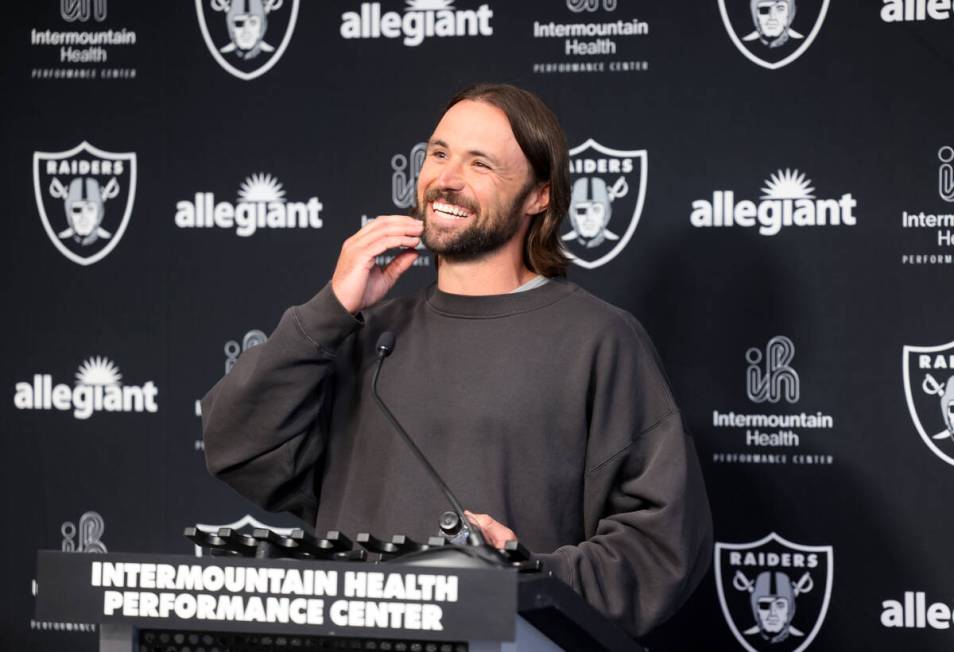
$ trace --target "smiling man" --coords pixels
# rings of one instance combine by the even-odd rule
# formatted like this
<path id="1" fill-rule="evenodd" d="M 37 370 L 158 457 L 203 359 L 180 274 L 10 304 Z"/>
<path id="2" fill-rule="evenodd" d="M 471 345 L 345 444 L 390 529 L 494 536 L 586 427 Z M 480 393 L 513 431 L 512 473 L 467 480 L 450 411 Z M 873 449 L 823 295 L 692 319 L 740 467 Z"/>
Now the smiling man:
<path id="1" fill-rule="evenodd" d="M 404 533 L 420 541 L 436 534 L 445 500 L 376 407 L 369 391 L 377 338 L 385 331 L 396 333 L 397 345 L 379 380 L 382 395 L 494 546 L 517 537 L 557 576 L 633 635 L 642 635 L 674 612 L 699 582 L 710 562 L 711 522 L 697 457 L 647 334 L 631 315 L 599 300 L 564 279 L 567 262 L 558 233 L 570 201 L 569 164 L 566 140 L 553 113 L 535 95 L 508 85 L 478 85 L 454 96 L 431 136 L 419 178 L 414 216 L 380 216 L 344 242 L 332 279 L 312 300 L 288 310 L 267 342 L 248 351 L 202 401 L 208 469 L 266 509 L 291 511 L 324 531 Z M 405 298 L 384 299 L 396 281 L 413 264 L 420 240 L 440 257 L 436 285 Z M 406 248 L 385 267 L 376 266 L 376 256 L 396 247 Z"/>

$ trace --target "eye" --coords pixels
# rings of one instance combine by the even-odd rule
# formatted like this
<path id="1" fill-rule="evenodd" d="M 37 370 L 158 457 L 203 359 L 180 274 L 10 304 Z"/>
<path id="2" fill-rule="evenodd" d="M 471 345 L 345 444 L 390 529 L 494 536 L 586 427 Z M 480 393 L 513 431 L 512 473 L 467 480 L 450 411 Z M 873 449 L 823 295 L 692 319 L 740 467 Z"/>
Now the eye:
<path id="1" fill-rule="evenodd" d="M 477 167 L 489 170 L 491 169 L 490 165 L 485 162 L 481 160 L 475 160 L 473 164 Z"/>
<path id="2" fill-rule="evenodd" d="M 437 158 L 441 159 L 446 158 L 446 154 L 444 151 L 440 150 L 432 150 L 430 155 L 435 158 Z"/>

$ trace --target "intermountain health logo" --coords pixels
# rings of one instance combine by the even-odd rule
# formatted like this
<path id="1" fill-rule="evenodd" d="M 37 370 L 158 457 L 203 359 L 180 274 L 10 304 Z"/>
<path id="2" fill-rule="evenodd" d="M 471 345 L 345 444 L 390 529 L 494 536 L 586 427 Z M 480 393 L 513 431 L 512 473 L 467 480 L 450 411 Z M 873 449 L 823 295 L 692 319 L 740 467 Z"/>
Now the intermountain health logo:
<path id="1" fill-rule="evenodd" d="M 616 0 L 566 0 L 566 6 L 569 11 L 560 21 L 533 20 L 532 35 L 534 39 L 542 39 L 539 50 L 551 58 L 546 61 L 537 61 L 532 64 L 532 72 L 539 74 L 584 74 L 610 72 L 646 72 L 650 67 L 646 58 L 645 42 L 650 33 L 650 23 L 627 10 L 616 13 L 618 4 Z"/>
<path id="2" fill-rule="evenodd" d="M 715 543 L 714 564 L 718 597 L 727 623 L 741 646 L 750 652 L 800 652 L 808 648 L 822 627 L 830 603 L 833 581 L 833 547 L 804 545 L 791 542 L 773 532 L 759 540 L 745 543 Z"/>
<path id="3" fill-rule="evenodd" d="M 391 157 L 391 199 L 395 207 L 404 214 L 411 214 L 416 205 L 417 183 L 420 171 L 427 154 L 427 142 L 418 142 L 411 147 L 407 155 L 403 153 L 397 153 Z M 432 256 L 422 242 L 417 245 L 418 255 L 412 264 L 412 268 L 432 267 Z M 400 249 L 393 249 L 376 256 L 376 264 L 380 266 L 386 266 L 400 253 Z M 367 214 L 361 216 L 360 227 L 362 228 L 375 219 Z"/>
<path id="4" fill-rule="evenodd" d="M 158 388 L 152 380 L 140 385 L 123 384 L 123 377 L 115 363 L 102 356 L 93 356 L 83 362 L 76 373 L 73 387 L 65 383 L 54 384 L 52 374 L 35 374 L 31 381 L 16 382 L 14 404 L 18 410 L 48 410 L 71 411 L 76 419 L 86 420 L 96 412 L 140 412 L 157 413 Z"/>
<path id="5" fill-rule="evenodd" d="M 714 409 L 712 413 L 712 426 L 716 431 L 735 434 L 737 444 L 744 444 L 744 452 L 730 450 L 713 453 L 713 462 L 733 464 L 791 464 L 811 466 L 833 464 L 833 455 L 801 452 L 803 436 L 808 438 L 805 448 L 811 448 L 824 439 L 809 431 L 830 431 L 834 429 L 834 417 L 817 410 L 809 411 L 797 407 L 801 400 L 802 379 L 794 363 L 796 355 L 795 343 L 786 335 L 777 335 L 768 339 L 764 347 L 755 346 L 745 350 L 745 393 L 752 406 L 740 411 Z"/>
<path id="6" fill-rule="evenodd" d="M 252 80 L 264 74 L 276 64 L 285 51 L 292 37 L 299 11 L 299 0 L 195 0 L 196 11 L 201 33 L 210 53 L 218 64 L 229 73 L 242 80 Z"/>
<path id="7" fill-rule="evenodd" d="M 954 341 L 936 346 L 904 346 L 902 360 L 904 389 L 908 407 L 915 428 L 922 440 L 933 453 L 948 464 L 954 465 Z"/>
<path id="8" fill-rule="evenodd" d="M 71 261 L 84 266 L 93 264 L 104 258 L 118 245 L 129 223 L 135 198 L 137 174 L 137 158 L 135 153 L 114 153 L 102 150 L 85 141 L 72 149 L 61 152 L 33 152 L 34 192 L 39 216 L 44 229 L 56 249 Z"/>
<path id="9" fill-rule="evenodd" d="M 758 228 L 760 235 L 772 236 L 789 227 L 854 226 L 858 222 L 854 212 L 857 202 L 850 193 L 843 193 L 839 199 L 829 198 L 816 198 L 812 182 L 796 169 L 784 169 L 772 174 L 765 182 L 760 200 L 736 200 L 734 190 L 715 190 L 711 200 L 703 199 L 693 201 L 690 222 L 695 228 L 724 227 Z"/>
<path id="10" fill-rule="evenodd" d="M 31 28 L 29 41 L 31 49 L 25 59 L 33 64 L 30 75 L 33 80 L 50 80 L 133 79 L 137 77 L 135 62 L 137 35 L 134 30 L 117 27 L 115 17 L 110 15 L 107 0 L 41 0 L 33 5 L 44 6 L 59 4 L 60 22 L 51 29 L 47 26 Z M 120 3 L 119 19 L 127 8 L 128 3 Z"/>
<path id="11" fill-rule="evenodd" d="M 605 264 L 621 253 L 633 236 L 644 207 L 648 169 L 647 150 L 621 150 L 605 147 L 591 138 L 570 150 L 570 169 L 572 182 L 571 203 L 562 238 L 565 248 L 575 264 L 587 269 L 592 269 Z"/>
<path id="12" fill-rule="evenodd" d="M 718 0 L 719 8 L 726 30 L 738 50 L 752 62 L 766 69 L 775 70 L 795 61 L 807 50 L 815 39 L 824 21 L 829 5 L 829 0 L 797 0 Z"/>
<path id="13" fill-rule="evenodd" d="M 748 365 L 746 381 L 748 398 L 755 403 L 771 402 L 776 403 L 783 399 L 789 403 L 793 404 L 798 402 L 800 393 L 800 379 L 796 370 L 790 366 L 795 354 L 794 344 L 787 336 L 775 336 L 769 340 L 764 353 L 757 347 L 750 348 L 746 353 Z"/>
<path id="14" fill-rule="evenodd" d="M 946 144 L 938 149 L 930 167 L 924 171 L 931 170 L 931 183 L 936 186 L 939 199 L 946 203 L 929 206 L 927 211 L 914 209 L 902 211 L 901 226 L 905 233 L 904 240 L 913 242 L 914 238 L 920 238 L 917 246 L 919 250 L 902 252 L 901 263 L 907 265 L 949 265 L 954 263 L 954 255 L 950 252 L 954 244 L 954 214 L 948 204 L 954 203 L 954 148 Z M 924 233 L 924 236 L 914 235 Z"/>
<path id="15" fill-rule="evenodd" d="M 61 544 L 61 551 L 68 552 L 106 553 L 107 549 L 102 540 L 105 529 L 105 522 L 102 516 L 94 511 L 87 511 L 82 514 L 77 524 L 70 521 L 63 522 L 61 526 L 61 533 L 63 537 Z"/>
<path id="16" fill-rule="evenodd" d="M 401 39 L 405 46 L 412 47 L 420 45 L 426 38 L 477 37 L 488 37 L 493 35 L 492 19 L 493 11 L 488 4 L 482 4 L 476 9 L 459 9 L 454 7 L 454 0 L 406 0 L 402 13 L 398 11 L 385 11 L 380 2 L 362 2 L 358 11 L 343 12 L 340 33 L 343 39 Z"/>
<path id="17" fill-rule="evenodd" d="M 216 228 L 232 230 L 240 237 L 250 237 L 260 229 L 284 229 L 303 228 L 320 229 L 324 224 L 320 216 L 323 206 L 316 195 L 304 201 L 288 201 L 283 186 L 274 176 L 263 172 L 249 176 L 240 186 L 237 201 L 233 203 L 225 201 L 216 202 L 213 192 L 196 192 L 193 201 L 183 200 L 176 203 L 175 223 L 177 227 L 186 229 L 199 228 Z"/>
<path id="18" fill-rule="evenodd" d="M 66 521 L 61 524 L 60 531 L 63 537 L 60 545 L 62 552 L 99 554 L 109 552 L 102 540 L 105 530 L 105 520 L 97 511 L 87 511 L 82 513 L 77 522 Z M 96 624 L 52 621 L 40 621 L 33 619 L 31 623 L 31 629 L 35 631 L 45 631 L 86 633 L 95 632 L 97 628 Z M 32 595 L 37 596 L 38 587 L 35 578 L 32 582 Z"/>
<path id="19" fill-rule="evenodd" d="M 427 142 L 419 142 L 412 147 L 408 157 L 401 153 L 396 154 L 391 158 L 392 176 L 392 200 L 396 208 L 407 209 L 414 207 L 416 200 L 416 192 L 418 176 L 427 154 Z"/>

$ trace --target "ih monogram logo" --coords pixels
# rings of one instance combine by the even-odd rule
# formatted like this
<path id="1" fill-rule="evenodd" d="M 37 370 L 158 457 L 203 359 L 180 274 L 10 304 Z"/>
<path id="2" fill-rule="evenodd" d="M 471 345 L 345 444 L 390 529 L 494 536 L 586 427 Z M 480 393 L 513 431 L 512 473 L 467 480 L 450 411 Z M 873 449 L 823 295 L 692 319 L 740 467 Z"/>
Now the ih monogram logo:
<path id="1" fill-rule="evenodd" d="M 410 208 L 416 204 L 416 189 L 419 173 L 426 156 L 427 143 L 419 142 L 412 147 L 409 158 L 400 153 L 392 157 L 391 164 L 393 172 L 392 177 L 392 201 L 396 207 L 406 209 Z"/>
<path id="2" fill-rule="evenodd" d="M 106 553 L 108 548 L 100 541 L 106 526 L 101 515 L 93 511 L 87 511 L 81 515 L 78 526 L 71 522 L 67 521 L 62 524 L 61 531 L 63 538 L 61 545 L 62 552 Z M 80 541 L 75 541 L 78 534 Z"/>
<path id="3" fill-rule="evenodd" d="M 790 366 L 795 351 L 793 342 L 785 336 L 775 336 L 769 340 L 764 355 L 757 347 L 750 348 L 746 353 L 746 360 L 750 363 L 747 372 L 747 394 L 749 399 L 756 403 L 770 402 L 777 403 L 783 398 L 790 403 L 798 403 L 800 392 L 800 381 L 798 373 Z"/>
<path id="4" fill-rule="evenodd" d="M 60 5 L 60 9 L 61 17 L 68 22 L 86 22 L 92 17 L 98 22 L 104 21 L 107 16 L 107 0 L 61 0 Z"/>

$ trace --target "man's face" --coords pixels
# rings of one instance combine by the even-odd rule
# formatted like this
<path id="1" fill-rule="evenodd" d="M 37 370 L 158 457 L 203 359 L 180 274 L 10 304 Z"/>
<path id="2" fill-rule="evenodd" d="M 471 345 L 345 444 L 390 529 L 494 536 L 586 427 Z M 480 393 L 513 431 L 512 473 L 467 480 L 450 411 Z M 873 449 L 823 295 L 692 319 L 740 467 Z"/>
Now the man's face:
<path id="1" fill-rule="evenodd" d="M 587 239 L 593 239 L 602 232 L 606 222 L 606 207 L 602 202 L 585 200 L 575 202 L 571 205 L 570 210 L 571 222 L 576 232 L 581 236 Z"/>
<path id="2" fill-rule="evenodd" d="M 789 602 L 786 598 L 777 596 L 767 596 L 759 599 L 757 603 L 758 609 L 757 611 L 760 628 L 765 632 L 772 634 L 777 634 L 782 631 L 788 622 L 789 608 Z"/>
<path id="3" fill-rule="evenodd" d="M 462 261 L 477 259 L 500 248 L 517 234 L 535 191 L 529 163 L 516 141 L 506 115 L 489 103 L 465 100 L 453 106 L 441 119 L 428 143 L 427 155 L 418 176 L 416 217 L 424 221 L 423 241 L 427 247 L 447 260 Z"/>
<path id="4" fill-rule="evenodd" d="M 76 234 L 83 237 L 90 235 L 99 223 L 99 206 L 97 202 L 88 200 L 74 200 L 69 203 L 69 215 L 71 226 Z"/>
<path id="5" fill-rule="evenodd" d="M 249 13 L 237 14 L 229 18 L 234 36 L 234 40 L 237 47 L 243 50 L 251 50 L 256 46 L 262 36 L 263 21 L 260 15 Z"/>
<path id="6" fill-rule="evenodd" d="M 772 1 L 760 2 L 757 6 L 757 15 L 759 32 L 766 37 L 775 38 L 779 37 L 787 29 L 791 19 L 790 14 L 790 7 L 788 2 L 784 0 Z"/>

